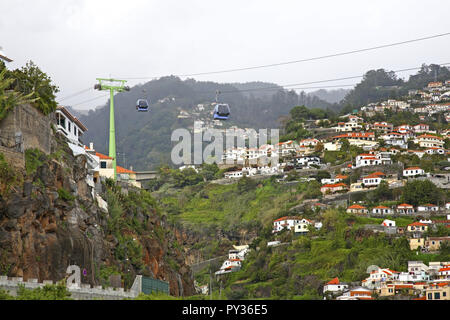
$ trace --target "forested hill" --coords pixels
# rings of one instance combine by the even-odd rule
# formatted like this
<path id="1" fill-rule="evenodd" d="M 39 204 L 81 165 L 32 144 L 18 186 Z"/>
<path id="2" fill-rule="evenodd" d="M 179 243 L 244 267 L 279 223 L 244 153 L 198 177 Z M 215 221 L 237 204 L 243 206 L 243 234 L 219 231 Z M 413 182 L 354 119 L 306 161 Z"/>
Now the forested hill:
<path id="1" fill-rule="evenodd" d="M 231 110 L 231 119 L 225 125 L 235 125 L 239 127 L 266 128 L 275 128 L 280 126 L 279 118 L 288 115 L 291 108 L 297 105 L 305 105 L 309 107 L 334 108 L 332 105 L 316 97 L 310 97 L 303 93 L 299 95 L 292 91 L 285 91 L 281 88 L 272 90 L 259 90 L 268 87 L 274 88 L 275 84 L 258 82 L 242 84 L 222 84 L 211 82 L 200 82 L 192 79 L 184 80 L 173 76 L 165 77 L 132 87 L 130 91 L 119 93 L 115 96 L 116 142 L 118 164 L 140 170 L 146 170 L 154 168 L 161 163 L 169 163 L 172 146 L 170 139 L 172 131 L 177 128 L 188 128 L 193 126 L 193 122 L 200 117 L 212 119 L 211 109 L 206 109 L 199 115 L 192 114 L 198 104 L 208 105 L 215 101 L 215 90 L 221 90 L 219 101 L 229 103 Z M 109 122 L 109 101 L 105 106 L 91 111 L 86 115 L 79 114 L 80 120 L 89 128 L 83 137 L 84 143 L 94 142 L 94 146 L 97 151 L 107 154 L 108 146 Z M 150 103 L 150 112 L 136 112 L 135 107 L 136 100 L 143 97 L 147 98 Z M 190 113 L 191 118 L 178 118 L 181 110 Z"/>

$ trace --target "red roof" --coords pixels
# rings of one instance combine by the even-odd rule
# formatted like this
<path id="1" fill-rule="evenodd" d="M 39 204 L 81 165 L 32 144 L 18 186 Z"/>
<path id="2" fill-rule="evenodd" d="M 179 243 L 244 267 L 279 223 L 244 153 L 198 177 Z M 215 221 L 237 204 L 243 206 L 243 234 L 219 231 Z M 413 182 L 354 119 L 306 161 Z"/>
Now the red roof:
<path id="1" fill-rule="evenodd" d="M 384 209 L 389 209 L 389 207 L 383 206 L 381 205 L 373 208 Z"/>
<path id="2" fill-rule="evenodd" d="M 368 179 L 373 178 L 380 178 L 380 175 L 374 174 L 375 173 L 371 174 L 363 178 L 370 178 Z"/>
<path id="3" fill-rule="evenodd" d="M 365 207 L 357 204 L 355 204 L 353 205 L 349 207 L 347 208 L 349 209 L 366 209 Z"/>
<path id="4" fill-rule="evenodd" d="M 411 167 L 404 169 L 405 170 L 417 170 L 422 168 L 419 167 Z"/>
<path id="5" fill-rule="evenodd" d="M 349 133 L 336 136 L 333 137 L 334 139 L 339 138 L 362 138 L 375 136 L 373 132 L 352 132 L 354 133 Z"/>
<path id="6" fill-rule="evenodd" d="M 403 207 L 414 207 L 411 205 L 407 204 L 403 203 L 405 204 L 401 204 L 397 206 L 398 208 Z"/>
<path id="7" fill-rule="evenodd" d="M 408 225 L 409 226 L 426 226 L 428 225 L 423 223 L 417 222 L 415 222 Z"/>
<path id="8" fill-rule="evenodd" d="M 334 284 L 336 285 L 340 283 L 338 277 L 337 277 L 333 279 L 326 284 L 332 285 L 333 284 Z"/>
<path id="9" fill-rule="evenodd" d="M 439 271 L 439 272 L 444 271 L 450 271 L 450 267 L 443 267 L 445 268 L 441 268 Z"/>
<path id="10" fill-rule="evenodd" d="M 441 140 L 443 140 L 443 138 L 437 136 L 426 134 L 422 134 L 424 135 L 421 135 L 417 138 L 433 138 Z"/>
<path id="11" fill-rule="evenodd" d="M 136 172 L 127 169 L 120 166 L 116 166 L 116 172 L 119 173 L 134 173 Z"/>
<path id="12" fill-rule="evenodd" d="M 113 160 L 113 158 L 100 153 L 96 152 L 96 156 L 97 156 L 101 159 L 108 159 Z"/>
<path id="13" fill-rule="evenodd" d="M 413 285 L 395 285 L 396 290 L 397 289 L 408 288 L 413 288 Z"/>
<path id="14" fill-rule="evenodd" d="M 274 222 L 286 220 L 300 220 L 303 218 L 296 216 L 285 216 L 280 218 L 279 218 L 275 220 L 274 221 Z"/>

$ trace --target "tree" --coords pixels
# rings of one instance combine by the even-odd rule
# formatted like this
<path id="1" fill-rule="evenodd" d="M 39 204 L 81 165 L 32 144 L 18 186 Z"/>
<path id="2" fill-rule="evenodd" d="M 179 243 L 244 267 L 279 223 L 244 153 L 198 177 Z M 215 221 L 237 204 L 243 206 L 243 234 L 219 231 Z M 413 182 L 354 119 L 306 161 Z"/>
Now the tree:
<path id="1" fill-rule="evenodd" d="M 237 188 L 240 193 L 245 192 L 247 192 L 256 188 L 257 184 L 258 183 L 254 180 L 245 176 L 241 178 L 240 178 L 237 184 Z"/>
<path id="2" fill-rule="evenodd" d="M 12 72 L 12 76 L 14 79 L 14 90 L 21 92 L 26 95 L 30 95 L 35 100 L 35 104 L 38 109 L 46 115 L 56 110 L 57 104 L 55 98 L 56 93 L 59 92 L 58 87 L 52 84 L 51 78 L 37 67 L 31 60 L 26 66 L 19 69 L 17 69 Z"/>
<path id="3" fill-rule="evenodd" d="M 414 180 L 412 181 L 408 181 L 403 190 L 401 201 L 415 206 L 422 204 L 430 203 L 435 204 L 439 201 L 441 197 L 441 193 L 440 189 L 429 180 Z"/>
<path id="4" fill-rule="evenodd" d="M 384 180 L 382 180 L 378 187 L 369 194 L 368 197 L 372 199 L 370 200 L 375 203 L 382 201 L 388 200 L 392 198 L 392 193 L 387 182 Z"/>
<path id="5" fill-rule="evenodd" d="M 11 78 L 7 78 L 7 74 L 8 70 L 4 68 L 0 73 L 0 120 L 4 119 L 11 110 L 18 105 L 35 101 L 35 99 L 32 99 L 32 93 L 26 94 L 21 93 L 14 90 L 9 90 L 15 80 Z"/>
<path id="6" fill-rule="evenodd" d="M 316 176 L 316 180 L 319 182 L 321 182 L 322 179 L 327 179 L 331 178 L 331 176 L 329 172 L 325 170 L 322 170 L 318 171 L 318 172 Z"/>

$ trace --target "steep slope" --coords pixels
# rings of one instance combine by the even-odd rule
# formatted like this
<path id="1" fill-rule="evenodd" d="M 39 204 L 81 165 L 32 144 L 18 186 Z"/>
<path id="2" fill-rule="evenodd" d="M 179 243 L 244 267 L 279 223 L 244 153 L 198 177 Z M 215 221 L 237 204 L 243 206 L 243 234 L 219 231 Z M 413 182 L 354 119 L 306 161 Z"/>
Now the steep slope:
<path id="1" fill-rule="evenodd" d="M 37 278 L 41 281 L 47 279 L 58 281 L 64 278 L 67 266 L 75 264 L 86 270 L 86 274 L 82 276 L 82 282 L 94 285 L 110 285 L 108 279 L 111 274 L 121 274 L 126 288 L 130 287 L 136 275 L 140 274 L 170 282 L 170 294 L 177 296 L 195 294 L 190 270 L 185 263 L 185 257 L 177 245 L 173 229 L 166 225 L 164 217 L 149 194 L 144 191 L 123 189 L 112 184 L 104 185 L 102 195 L 108 200 L 109 212 L 102 210 L 93 199 L 86 181 L 86 158 L 82 155 L 74 157 L 61 135 L 52 144 L 52 154 L 48 156 L 36 150 L 26 150 L 26 172 L 12 169 L 4 160 L 1 164 L 2 169 L 9 173 L 8 184 L 4 179 L 0 179 L 0 267 L 0 274 L 30 278 Z"/>

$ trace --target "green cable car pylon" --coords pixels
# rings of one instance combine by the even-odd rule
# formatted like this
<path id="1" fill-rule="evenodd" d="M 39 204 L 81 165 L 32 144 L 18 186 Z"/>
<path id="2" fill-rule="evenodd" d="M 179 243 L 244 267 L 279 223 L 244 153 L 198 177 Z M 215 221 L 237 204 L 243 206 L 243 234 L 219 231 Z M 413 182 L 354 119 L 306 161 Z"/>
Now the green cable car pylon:
<path id="1" fill-rule="evenodd" d="M 113 158 L 114 180 L 117 178 L 116 159 L 115 130 L 114 105 L 114 92 L 129 91 L 131 89 L 127 86 L 125 86 L 126 80 L 111 79 L 99 78 L 95 78 L 100 82 L 94 86 L 94 89 L 101 90 L 110 90 L 110 114 L 109 137 L 109 157 Z"/>

